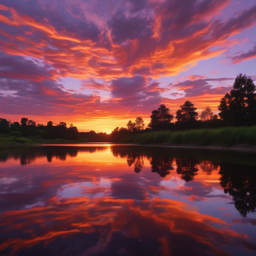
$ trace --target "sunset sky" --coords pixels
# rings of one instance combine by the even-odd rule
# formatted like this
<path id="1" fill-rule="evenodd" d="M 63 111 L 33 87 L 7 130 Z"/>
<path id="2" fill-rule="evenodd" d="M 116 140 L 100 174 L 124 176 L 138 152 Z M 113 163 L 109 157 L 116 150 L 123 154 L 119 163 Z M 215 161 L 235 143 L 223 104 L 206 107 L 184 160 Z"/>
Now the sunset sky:
<path id="1" fill-rule="evenodd" d="M 44 124 L 51 120 L 56 124 L 61 121 L 76 125 L 80 131 L 94 130 L 98 132 L 110 132 L 116 127 L 124 127 L 128 121 L 141 116 L 148 125 L 150 112 L 165 103 L 173 115 L 186 100 L 192 101 L 199 112 L 208 105 L 216 113 L 221 97 L 231 89 L 236 76 L 241 73 L 251 76 L 256 83 L 256 0 L 98 0 L 0 0 L 0 117 L 13 121 L 19 121 L 23 116 Z"/>

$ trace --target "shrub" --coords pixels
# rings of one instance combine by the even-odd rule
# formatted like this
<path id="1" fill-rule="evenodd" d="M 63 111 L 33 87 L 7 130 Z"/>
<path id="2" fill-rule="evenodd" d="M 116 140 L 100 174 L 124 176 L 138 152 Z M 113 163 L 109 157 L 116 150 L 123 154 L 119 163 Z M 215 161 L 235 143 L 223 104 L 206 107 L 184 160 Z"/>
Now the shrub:
<path id="1" fill-rule="evenodd" d="M 12 131 L 8 134 L 11 136 L 18 137 L 22 137 L 22 134 L 18 131 Z"/>

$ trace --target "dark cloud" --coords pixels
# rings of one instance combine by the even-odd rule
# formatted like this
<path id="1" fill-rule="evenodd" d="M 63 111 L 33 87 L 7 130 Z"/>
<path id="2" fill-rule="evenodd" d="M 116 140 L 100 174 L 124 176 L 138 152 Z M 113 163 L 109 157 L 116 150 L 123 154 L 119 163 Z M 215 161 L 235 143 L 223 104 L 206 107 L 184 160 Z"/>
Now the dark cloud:
<path id="1" fill-rule="evenodd" d="M 239 55 L 238 55 L 231 57 L 232 63 L 233 64 L 237 64 L 241 62 L 255 58 L 256 58 L 256 43 L 253 48 L 247 52 L 246 53 L 242 53 Z"/>
<path id="2" fill-rule="evenodd" d="M 55 2 L 55 4 L 46 3 L 42 4 L 42 2 L 38 0 L 17 1 L 13 1 L 3 0 L 0 4 L 13 8 L 19 12 L 30 17 L 43 24 L 52 26 L 59 32 L 70 36 L 74 35 L 81 40 L 87 40 L 89 39 L 95 42 L 98 41 L 98 37 L 101 33 L 97 25 L 90 21 L 88 21 L 84 14 L 81 10 L 79 12 L 79 7 L 73 5 L 72 11 L 76 13 L 76 18 L 74 15 L 70 15 L 69 10 L 65 7 L 67 7 L 64 2 Z"/>
<path id="3" fill-rule="evenodd" d="M 149 0 L 129 0 L 130 4 L 131 2 L 131 7 L 130 11 L 133 13 L 140 11 L 147 7 L 148 1 Z"/>
<path id="4" fill-rule="evenodd" d="M 44 64 L 41 66 L 36 65 L 32 60 L 19 56 L 9 55 L 3 52 L 0 52 L 0 78 L 4 78 L 23 79 L 30 81 L 42 81 L 46 79 L 53 79 L 52 75 L 53 71 L 49 70 L 47 66 Z"/>
<path id="5" fill-rule="evenodd" d="M 139 75 L 148 76 L 152 73 L 151 72 L 149 67 L 145 67 L 141 66 L 143 67 L 137 68 L 135 67 L 132 71 L 133 75 Z"/>
<path id="6" fill-rule="evenodd" d="M 230 0 L 213 0 L 203 1 L 193 0 L 189 1 L 185 0 L 168 0 L 163 2 L 163 4 L 159 5 L 157 3 L 156 10 L 157 13 L 162 16 L 162 20 L 161 27 L 164 30 L 169 30 L 171 27 L 176 26 L 179 28 L 183 28 L 189 26 L 193 23 L 201 22 L 204 18 L 217 12 L 230 2 Z"/>
<path id="7" fill-rule="evenodd" d="M 78 107 L 75 105 L 97 102 L 97 97 L 89 95 L 75 94 L 71 94 L 64 90 L 63 86 L 53 79 L 52 72 L 46 65 L 38 66 L 35 62 L 24 57 L 0 53 L 0 88 L 2 89 L 0 106 L 1 104 L 1 112 L 7 114 L 33 114 L 42 115 L 57 114 L 61 113 L 65 110 L 65 114 L 70 114 Z M 11 95 L 6 96 L 4 92 L 12 91 Z"/>
<path id="8" fill-rule="evenodd" d="M 246 225 L 244 224 L 249 224 L 249 223 L 254 226 L 256 226 L 256 219 L 252 218 L 245 218 L 241 219 L 238 218 L 234 219 L 231 221 L 234 223 L 238 223 L 242 224 Z"/>
<path id="9" fill-rule="evenodd" d="M 185 97 L 191 97 L 200 95 L 208 93 L 209 94 L 224 94 L 228 91 L 232 89 L 232 86 L 215 86 L 210 85 L 209 82 L 219 82 L 235 80 L 232 78 L 222 78 L 214 79 L 208 78 L 208 79 L 188 80 L 172 85 L 171 86 L 171 87 L 176 88 L 185 92 Z"/>
<path id="10" fill-rule="evenodd" d="M 145 109 L 145 110 L 149 107 L 153 108 L 159 105 L 162 98 L 158 91 L 151 91 L 151 87 L 147 85 L 146 79 L 142 76 L 135 76 L 131 78 L 124 77 L 116 79 L 111 82 L 111 93 L 112 97 L 118 99 L 119 102 L 122 102 L 122 105 L 130 109 Z"/>
<path id="11" fill-rule="evenodd" d="M 138 16 L 132 17 L 127 17 L 121 12 L 117 12 L 116 14 L 112 16 L 111 20 L 108 23 L 109 28 L 111 29 L 111 34 L 114 42 L 120 44 L 128 40 L 132 40 L 136 39 L 140 40 L 142 37 L 149 36 L 149 37 L 153 35 L 153 32 L 151 28 L 151 20 L 148 18 L 136 17 Z"/>

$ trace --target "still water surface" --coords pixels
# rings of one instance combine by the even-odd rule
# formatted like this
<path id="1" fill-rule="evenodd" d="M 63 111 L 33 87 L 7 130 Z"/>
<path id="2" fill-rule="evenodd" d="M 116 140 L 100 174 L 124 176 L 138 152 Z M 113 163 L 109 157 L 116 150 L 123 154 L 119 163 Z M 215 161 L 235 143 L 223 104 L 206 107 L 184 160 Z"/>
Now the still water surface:
<path id="1" fill-rule="evenodd" d="M 219 151 L 220 152 L 148 147 L 91 144 L 84 146 L 48 146 L 0 153 L 0 255 L 70 255 L 74 256 L 97 255 L 238 255 L 256 255 L 256 155 Z"/>

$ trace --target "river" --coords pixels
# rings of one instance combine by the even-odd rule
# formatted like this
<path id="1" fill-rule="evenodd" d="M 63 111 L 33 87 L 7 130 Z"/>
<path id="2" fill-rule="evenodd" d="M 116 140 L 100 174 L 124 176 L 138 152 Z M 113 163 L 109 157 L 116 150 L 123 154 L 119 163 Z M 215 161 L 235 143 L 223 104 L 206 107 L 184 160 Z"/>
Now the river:
<path id="1" fill-rule="evenodd" d="M 0 153 L 0 255 L 45 255 L 84 255 L 178 255 L 256 255 L 256 154 L 220 151 L 164 148 L 158 147 L 103 144 L 85 144 L 83 145 L 57 145 L 9 150 Z"/>

